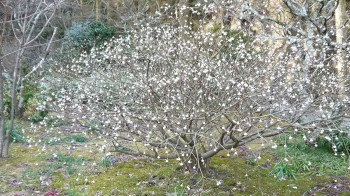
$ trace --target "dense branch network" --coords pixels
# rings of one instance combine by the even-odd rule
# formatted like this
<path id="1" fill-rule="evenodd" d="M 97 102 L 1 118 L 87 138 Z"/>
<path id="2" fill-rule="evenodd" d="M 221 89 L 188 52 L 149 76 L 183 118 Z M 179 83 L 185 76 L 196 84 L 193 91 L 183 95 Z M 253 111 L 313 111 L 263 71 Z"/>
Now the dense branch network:
<path id="1" fill-rule="evenodd" d="M 130 32 L 124 37 L 114 39 L 99 48 L 95 48 L 88 54 L 86 53 L 75 59 L 72 64 L 58 67 L 55 73 L 60 75 L 59 83 L 64 83 L 64 86 L 55 86 L 56 82 L 51 86 L 58 89 L 53 103 L 61 109 L 83 124 L 93 120 L 94 124 L 85 126 L 96 129 L 108 136 L 117 151 L 134 155 L 143 155 L 151 157 L 168 159 L 175 158 L 183 164 L 190 164 L 192 168 L 200 167 L 208 159 L 222 150 L 230 151 L 239 146 L 258 139 L 263 144 L 267 142 L 266 138 L 286 132 L 330 132 L 341 127 L 336 122 L 343 117 L 348 108 L 336 95 L 337 89 L 336 78 L 330 66 L 323 65 L 314 71 L 313 76 L 306 81 L 302 72 L 302 64 L 292 59 L 298 54 L 294 51 L 282 53 L 269 51 L 269 41 L 248 36 L 244 31 L 234 33 L 230 31 L 211 32 L 194 32 L 187 28 L 168 25 L 153 26 L 149 24 Z M 288 67 L 291 62 L 295 63 L 293 67 Z"/>
<path id="2" fill-rule="evenodd" d="M 345 131 L 347 126 L 344 120 L 349 118 L 349 106 L 348 91 L 342 91 L 338 83 L 345 78 L 340 77 L 334 66 L 338 58 L 336 50 L 340 48 L 348 55 L 348 47 L 337 43 L 334 38 L 335 30 L 332 18 L 337 5 L 319 1 L 308 4 L 299 4 L 295 1 L 283 1 L 282 11 L 274 13 L 265 9 L 249 3 L 237 1 L 226 1 L 219 5 L 197 3 L 191 7 L 181 6 L 182 14 L 170 13 L 173 7 L 165 6 L 165 11 L 154 16 L 148 16 L 128 28 L 123 34 L 89 50 L 67 52 L 64 61 L 49 61 L 55 66 L 47 66 L 49 72 L 40 82 L 48 95 L 42 105 L 48 104 L 60 117 L 66 118 L 88 130 L 94 129 L 103 134 L 114 151 L 130 154 L 165 159 L 176 159 L 189 169 L 206 169 L 210 158 L 221 151 L 226 151 L 228 155 L 235 153 L 235 148 L 256 141 L 264 145 L 270 142 L 268 138 L 285 133 L 304 133 L 304 139 L 314 145 L 315 136 L 322 134 L 326 136 Z M 211 18 L 238 21 L 241 25 L 234 27 L 227 27 L 227 21 L 221 23 L 219 28 L 209 29 Z M 22 50 L 26 50 L 38 36 L 33 34 L 24 38 Z M 44 65 L 41 61 L 26 74 L 22 75 L 19 81 L 25 80 Z M 205 18 L 194 23 L 188 23 L 182 18 L 187 14 Z M 53 40 L 53 35 L 46 49 L 44 59 Z M 50 18 L 53 13 L 48 12 L 46 17 Z M 281 17 L 283 11 L 289 14 Z M 22 26 L 18 24 L 12 29 Z M 224 14 L 219 17 L 214 14 Z"/>

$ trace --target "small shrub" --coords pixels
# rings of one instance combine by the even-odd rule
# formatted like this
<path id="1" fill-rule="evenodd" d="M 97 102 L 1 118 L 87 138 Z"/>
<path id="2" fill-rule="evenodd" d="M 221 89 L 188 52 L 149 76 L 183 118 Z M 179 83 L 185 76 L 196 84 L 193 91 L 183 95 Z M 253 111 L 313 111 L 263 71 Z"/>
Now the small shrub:
<path id="1" fill-rule="evenodd" d="M 37 123 L 43 121 L 48 114 L 48 111 L 46 110 L 37 110 L 33 115 L 29 117 L 29 121 L 35 123 Z"/>
<path id="2" fill-rule="evenodd" d="M 25 140 L 22 133 L 15 127 L 14 127 L 10 135 L 10 141 L 13 143 L 24 143 L 25 141 Z M 7 132 L 10 127 L 9 125 L 5 125 L 5 132 Z"/>
<path id="3" fill-rule="evenodd" d="M 64 37 L 67 42 L 73 45 L 73 47 L 87 51 L 91 49 L 94 46 L 98 46 L 102 44 L 106 41 L 107 41 L 114 36 L 116 36 L 116 29 L 113 27 L 108 26 L 106 23 L 100 22 L 87 22 L 83 23 L 75 23 L 71 28 L 67 29 L 65 33 L 65 37 Z"/>

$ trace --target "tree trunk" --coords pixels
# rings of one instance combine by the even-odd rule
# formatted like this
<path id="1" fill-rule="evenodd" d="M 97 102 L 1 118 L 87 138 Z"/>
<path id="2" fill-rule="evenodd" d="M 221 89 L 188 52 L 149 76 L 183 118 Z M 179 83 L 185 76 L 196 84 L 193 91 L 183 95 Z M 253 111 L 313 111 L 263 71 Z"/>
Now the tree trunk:
<path id="1" fill-rule="evenodd" d="M 24 95 L 25 89 L 24 82 L 21 77 L 19 80 L 20 80 L 20 85 L 19 100 L 17 106 L 17 108 L 16 117 L 20 119 L 23 117 L 24 109 Z"/>
<path id="2" fill-rule="evenodd" d="M 107 0 L 105 4 L 107 13 L 106 14 L 107 23 L 108 25 L 112 25 L 111 14 L 111 6 L 109 2 Z"/>
<path id="3" fill-rule="evenodd" d="M 190 161 L 188 162 L 184 165 L 186 170 L 193 172 L 205 173 L 207 172 L 209 168 L 210 158 L 203 159 L 199 157 L 194 154 L 192 154 L 190 158 Z"/>
<path id="4" fill-rule="evenodd" d="M 4 81 L 3 74 L 2 76 L 4 69 L 3 71 L 2 59 L 0 58 L 0 160 L 3 156 L 3 150 L 5 138 L 5 117 L 3 101 L 4 99 Z M 0 38 L 0 56 L 1 58 L 3 56 L 2 49 L 4 38 L 6 32 L 6 28 L 7 20 L 9 12 L 8 13 L 7 5 L 4 5 L 4 11 L 2 27 Z"/>
<path id="5" fill-rule="evenodd" d="M 80 18 L 82 21 L 83 17 L 83 11 L 84 13 L 83 6 L 83 0 L 80 0 L 80 10 L 81 8 L 80 13 L 80 17 L 82 18 Z"/>
<path id="6" fill-rule="evenodd" d="M 314 53 L 313 40 L 309 39 L 310 40 L 305 41 L 305 45 L 306 51 L 304 63 L 303 70 L 304 78 L 308 80 L 309 80 L 310 76 L 309 78 L 310 67 L 313 63 Z M 306 24 L 307 37 L 310 38 L 314 37 L 314 29 L 313 25 L 310 21 L 306 21 L 307 26 Z"/>
<path id="7" fill-rule="evenodd" d="M 347 31 L 346 24 L 347 20 L 346 15 L 346 10 L 347 4 L 346 0 L 338 0 L 338 5 L 335 11 L 336 34 L 336 41 L 339 47 L 337 51 L 337 61 L 335 67 L 337 71 L 339 83 L 339 97 L 342 101 L 344 99 L 345 89 L 345 82 L 346 70 L 347 72 L 345 65 L 345 49 L 344 45 L 346 41 L 347 35 Z"/>
<path id="8" fill-rule="evenodd" d="M 14 122 L 16 113 L 16 109 L 17 103 L 16 105 L 17 98 L 16 100 L 17 94 L 17 87 L 18 75 L 18 71 L 20 67 L 20 61 L 23 51 L 23 45 L 21 45 L 21 48 L 17 55 L 14 69 L 12 85 L 11 92 L 11 100 L 10 119 L 10 124 L 9 128 L 6 132 L 4 146 L 4 157 L 8 157 L 9 153 L 9 149 L 11 141 L 10 142 L 10 137 L 11 133 L 14 128 Z"/>
<path id="9" fill-rule="evenodd" d="M 96 19 L 95 17 L 96 22 L 100 21 L 100 1 L 99 0 L 95 0 L 95 13 L 96 17 L 95 15 Z"/>
<path id="10" fill-rule="evenodd" d="M 3 149 L 3 153 L 4 157 L 8 157 L 10 144 L 11 143 L 10 138 L 11 133 L 14 128 L 14 124 L 16 108 L 17 96 L 17 91 L 18 79 L 19 71 L 21 68 L 21 59 L 23 55 L 24 51 L 24 46 L 26 37 L 23 34 L 22 37 L 19 41 L 19 49 L 17 53 L 16 59 L 13 71 L 12 83 L 11 92 L 11 98 L 10 119 L 10 124 L 9 128 L 6 132 L 5 136 L 5 140 Z M 22 30 L 26 29 L 27 24 L 28 20 L 27 20 L 29 8 L 29 1 L 27 1 L 25 5 L 25 11 L 24 18 L 26 18 L 23 23 Z"/>
<path id="11" fill-rule="evenodd" d="M 4 93 L 3 88 L 3 76 L 2 78 L 3 69 L 0 60 L 0 160 L 3 156 L 3 149 L 5 137 L 5 129 L 4 125 L 5 119 L 3 103 L 3 97 Z M 2 56 L 2 51 L 0 47 L 0 56 Z"/>

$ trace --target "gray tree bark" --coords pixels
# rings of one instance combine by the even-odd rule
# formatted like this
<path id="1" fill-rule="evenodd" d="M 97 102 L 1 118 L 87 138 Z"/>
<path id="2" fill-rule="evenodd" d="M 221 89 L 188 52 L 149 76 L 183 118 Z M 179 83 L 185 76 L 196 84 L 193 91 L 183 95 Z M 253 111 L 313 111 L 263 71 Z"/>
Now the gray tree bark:
<path id="1" fill-rule="evenodd" d="M 344 99 L 345 87 L 346 80 L 345 75 L 346 77 L 347 68 L 345 64 L 345 48 L 344 44 L 346 43 L 347 34 L 346 21 L 347 21 L 346 14 L 346 10 L 347 4 L 346 0 L 338 0 L 338 5 L 335 11 L 336 34 L 336 41 L 339 46 L 339 47 L 337 51 L 337 61 L 335 67 L 338 73 L 339 85 L 340 90 L 339 95 L 339 99 Z"/>
<path id="2" fill-rule="evenodd" d="M 96 22 L 100 21 L 100 0 L 95 0 L 95 18 Z"/>
<path id="3" fill-rule="evenodd" d="M 3 156 L 3 144 L 5 133 L 5 118 L 3 101 L 4 95 L 4 88 L 3 71 L 4 71 L 2 63 L 2 59 L 0 59 L 0 160 Z M 2 49 L 4 37 L 5 36 L 6 28 L 8 13 L 7 5 L 4 5 L 4 11 L 2 27 L 0 38 L 0 57 L 4 56 L 3 55 Z"/>

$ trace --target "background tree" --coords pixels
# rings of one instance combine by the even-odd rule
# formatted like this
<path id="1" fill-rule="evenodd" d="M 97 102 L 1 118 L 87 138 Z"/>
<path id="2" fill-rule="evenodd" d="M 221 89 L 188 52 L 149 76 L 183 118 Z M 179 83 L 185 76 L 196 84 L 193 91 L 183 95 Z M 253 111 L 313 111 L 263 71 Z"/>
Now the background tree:
<path id="1" fill-rule="evenodd" d="M 348 38 L 348 26 L 347 24 L 349 19 L 346 14 L 347 5 L 347 1 L 345 0 L 338 0 L 337 3 L 337 8 L 335 11 L 335 17 L 336 39 L 336 43 L 338 44 L 337 57 L 337 61 L 335 66 L 338 73 L 339 79 L 340 91 L 341 89 L 340 95 L 342 99 L 346 99 L 345 94 L 346 94 L 345 89 L 347 79 L 348 65 L 346 65 L 346 48 L 345 44 Z"/>
<path id="2" fill-rule="evenodd" d="M 42 67 L 47 57 L 48 53 L 57 31 L 57 27 L 51 27 L 52 32 L 48 31 L 50 23 L 58 7 L 62 1 L 54 1 L 38 0 L 36 1 L 20 0 L 7 5 L 9 10 L 9 15 L 11 20 L 5 21 L 9 25 L 6 41 L 2 45 L 2 49 L 5 53 L 1 56 L 3 69 L 2 75 L 13 75 L 7 78 L 7 82 L 10 87 L 10 103 L 9 128 L 0 140 L 3 142 L 3 156 L 7 157 L 9 155 L 10 137 L 11 133 L 14 128 L 14 122 L 16 115 L 20 117 L 22 112 L 24 91 L 25 85 L 32 75 L 34 73 Z M 42 54 L 37 56 L 33 54 L 34 48 L 38 48 Z M 3 114 L 2 119 L 3 120 L 7 117 Z M 11 45 L 15 47 L 8 47 Z"/>
<path id="3" fill-rule="evenodd" d="M 4 157 L 3 156 L 3 149 L 5 133 L 5 121 L 4 102 L 4 80 L 3 75 L 4 69 L 2 61 L 4 60 L 0 59 L 0 158 Z M 2 18 L 1 19 L 2 27 L 0 31 L 1 32 L 0 39 L 0 45 L 2 46 L 4 42 L 4 38 L 6 34 L 7 26 L 7 22 L 9 14 L 8 1 L 6 1 L 1 4 L 0 3 L 1 9 L 1 14 Z M 3 51 L 1 46 L 0 49 L 0 56 L 3 56 Z"/>

